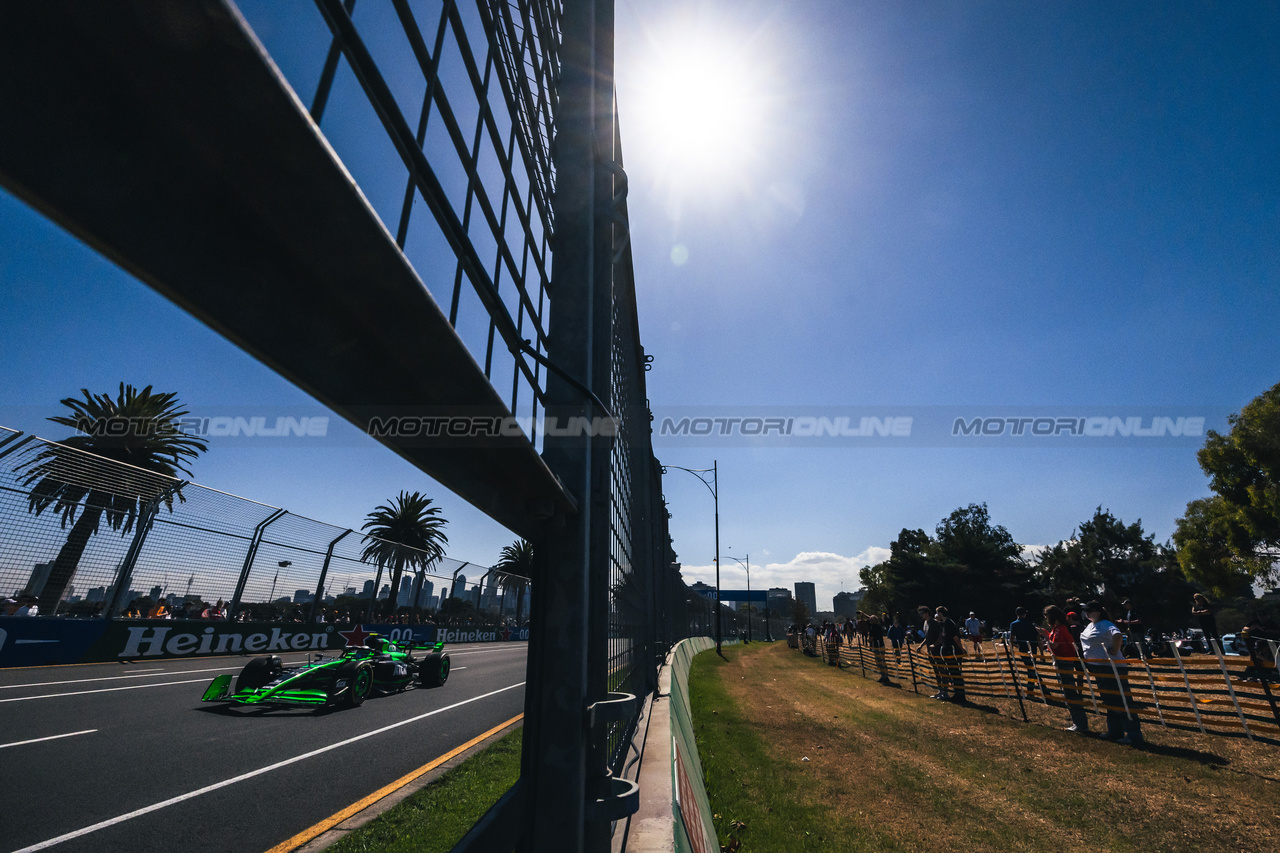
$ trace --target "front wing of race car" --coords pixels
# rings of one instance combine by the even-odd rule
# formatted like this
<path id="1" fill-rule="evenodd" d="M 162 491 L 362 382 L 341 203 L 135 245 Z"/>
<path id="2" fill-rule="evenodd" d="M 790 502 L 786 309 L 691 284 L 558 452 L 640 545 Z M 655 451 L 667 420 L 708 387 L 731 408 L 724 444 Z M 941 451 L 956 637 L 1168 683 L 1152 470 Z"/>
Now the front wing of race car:
<path id="1" fill-rule="evenodd" d="M 332 672 L 317 672 L 314 668 L 291 674 L 286 672 L 284 676 L 264 686 L 233 691 L 231 674 L 224 674 L 216 677 L 203 694 L 202 702 L 228 702 L 245 705 L 267 705 L 305 707 L 321 707 L 339 701 L 345 692 L 350 689 L 346 679 L 334 676 Z"/>

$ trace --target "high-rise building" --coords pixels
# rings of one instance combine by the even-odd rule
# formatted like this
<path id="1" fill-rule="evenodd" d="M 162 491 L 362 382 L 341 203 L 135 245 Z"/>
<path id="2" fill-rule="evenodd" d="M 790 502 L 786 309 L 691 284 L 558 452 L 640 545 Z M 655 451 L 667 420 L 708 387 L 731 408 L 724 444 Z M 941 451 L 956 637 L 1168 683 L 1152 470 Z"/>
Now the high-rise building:
<path id="1" fill-rule="evenodd" d="M 372 598 L 374 593 L 374 580 L 366 580 L 362 586 L 361 597 L 368 598 Z"/>
<path id="2" fill-rule="evenodd" d="M 791 604 L 792 596 L 790 591 L 784 588 L 769 588 L 767 592 L 767 598 L 766 609 L 785 618 L 790 617 Z"/>
<path id="3" fill-rule="evenodd" d="M 312 591 L 308 589 L 296 589 L 293 598 L 293 603 L 298 604 L 308 603 L 312 601 L 313 595 Z"/>
<path id="4" fill-rule="evenodd" d="M 159 584 L 151 588 L 149 595 L 153 602 L 158 602 L 161 598 L 163 593 L 163 589 Z"/>
<path id="5" fill-rule="evenodd" d="M 47 563 L 38 563 L 34 565 L 26 586 L 19 593 L 23 595 L 40 596 L 47 582 L 54 564 L 52 561 Z"/>
<path id="6" fill-rule="evenodd" d="M 856 617 L 860 602 L 865 593 L 864 589 L 853 592 L 843 591 L 835 595 L 833 599 L 833 610 L 838 616 L 851 617 Z"/>
<path id="7" fill-rule="evenodd" d="M 815 583 L 810 582 L 797 582 L 794 584 L 795 598 L 804 604 L 808 610 L 810 617 L 813 617 L 817 612 Z"/>
<path id="8" fill-rule="evenodd" d="M 411 575 L 405 574 L 400 579 L 399 591 L 396 598 L 397 607 L 406 607 L 412 605 L 413 587 L 414 579 Z"/>

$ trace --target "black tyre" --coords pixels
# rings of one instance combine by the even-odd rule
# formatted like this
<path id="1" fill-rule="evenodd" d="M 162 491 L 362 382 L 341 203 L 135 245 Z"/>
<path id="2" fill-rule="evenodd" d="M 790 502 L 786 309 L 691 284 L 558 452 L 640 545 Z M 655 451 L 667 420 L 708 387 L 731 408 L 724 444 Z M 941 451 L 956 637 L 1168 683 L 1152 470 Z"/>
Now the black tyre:
<path id="1" fill-rule="evenodd" d="M 432 652 L 419 664 L 418 673 L 421 685 L 429 688 L 442 686 L 448 679 L 451 663 L 447 653 Z"/>
<path id="2" fill-rule="evenodd" d="M 279 657 L 273 656 L 254 658 L 243 668 L 237 679 L 236 686 L 236 692 L 255 689 L 262 687 L 274 680 L 283 671 L 283 666 Z"/>
<path id="3" fill-rule="evenodd" d="M 374 679 L 372 667 L 367 663 L 362 663 L 346 665 L 340 671 L 338 677 L 347 680 L 347 690 L 343 697 L 343 704 L 348 707 L 359 707 L 372 692 Z"/>

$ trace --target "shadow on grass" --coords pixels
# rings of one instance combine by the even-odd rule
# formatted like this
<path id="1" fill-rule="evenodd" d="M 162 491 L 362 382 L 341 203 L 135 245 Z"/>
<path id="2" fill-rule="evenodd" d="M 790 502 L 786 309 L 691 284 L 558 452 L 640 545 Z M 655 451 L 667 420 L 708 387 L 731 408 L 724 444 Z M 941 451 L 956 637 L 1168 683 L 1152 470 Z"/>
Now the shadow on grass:
<path id="1" fill-rule="evenodd" d="M 1170 745 L 1156 744 L 1146 740 L 1140 749 L 1146 753 L 1193 761 L 1210 766 L 1225 767 L 1230 763 L 1228 759 L 1215 753 L 1189 748 Z"/>

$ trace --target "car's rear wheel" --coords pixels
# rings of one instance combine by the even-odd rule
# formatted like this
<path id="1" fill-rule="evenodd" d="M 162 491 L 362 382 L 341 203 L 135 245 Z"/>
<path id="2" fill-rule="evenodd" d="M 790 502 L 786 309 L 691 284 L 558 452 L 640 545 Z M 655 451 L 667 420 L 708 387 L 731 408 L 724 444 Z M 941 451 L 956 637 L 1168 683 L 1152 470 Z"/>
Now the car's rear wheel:
<path id="1" fill-rule="evenodd" d="M 365 662 L 348 667 L 344 667 L 340 674 L 340 678 L 346 678 L 348 682 L 347 689 L 343 702 L 348 707 L 358 707 L 371 694 L 374 680 L 372 667 Z"/>
<path id="2" fill-rule="evenodd" d="M 236 686 L 236 692 L 257 689 L 266 685 L 276 678 L 283 671 L 283 666 L 279 657 L 273 656 L 254 658 L 243 668 L 237 679 Z"/>
<path id="3" fill-rule="evenodd" d="M 419 664 L 418 672 L 420 683 L 425 687 L 440 687 L 447 681 L 450 669 L 450 659 L 448 654 L 434 652 L 427 655 L 425 659 Z"/>

